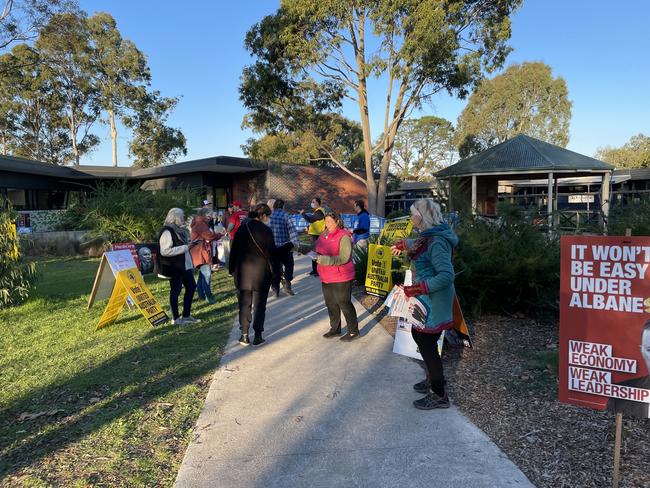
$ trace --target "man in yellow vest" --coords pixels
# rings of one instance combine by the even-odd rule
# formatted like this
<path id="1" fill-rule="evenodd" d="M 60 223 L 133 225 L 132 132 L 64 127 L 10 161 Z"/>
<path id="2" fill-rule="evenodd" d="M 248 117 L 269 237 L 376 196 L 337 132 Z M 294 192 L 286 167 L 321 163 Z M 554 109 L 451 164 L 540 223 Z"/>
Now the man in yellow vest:
<path id="1" fill-rule="evenodd" d="M 312 242 L 312 248 L 315 249 L 315 245 L 318 238 L 325 228 L 324 217 L 325 219 L 325 212 L 321 205 L 321 199 L 317 197 L 314 197 L 311 202 L 311 208 L 314 210 L 312 214 L 308 215 L 301 209 L 300 213 L 306 221 L 310 224 L 306 231 L 311 238 Z M 312 270 L 309 274 L 312 276 L 318 276 L 317 267 L 317 263 L 314 259 L 312 262 Z"/>

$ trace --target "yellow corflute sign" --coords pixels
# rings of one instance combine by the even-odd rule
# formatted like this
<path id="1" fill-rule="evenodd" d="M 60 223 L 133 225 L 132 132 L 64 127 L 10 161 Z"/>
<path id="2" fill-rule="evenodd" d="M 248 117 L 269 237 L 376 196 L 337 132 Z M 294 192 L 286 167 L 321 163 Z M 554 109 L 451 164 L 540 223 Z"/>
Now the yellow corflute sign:
<path id="1" fill-rule="evenodd" d="M 154 326 L 164 323 L 168 317 L 159 304 L 151 292 L 146 286 L 142 277 L 138 269 L 133 268 L 118 272 L 117 279 L 117 283 L 121 283 L 126 290 L 133 301 L 146 319 Z"/>
<path id="2" fill-rule="evenodd" d="M 387 221 L 384 226 L 380 235 L 380 240 L 383 238 L 394 240 L 397 239 L 404 239 L 408 237 L 411 233 L 413 225 L 410 219 L 400 219 L 398 220 Z"/>
<path id="3" fill-rule="evenodd" d="M 392 288 L 392 259 L 390 247 L 373 244 L 369 244 L 368 249 L 368 259 L 365 286 L 367 293 L 382 296 L 386 296 Z"/>
<path id="4" fill-rule="evenodd" d="M 116 281 L 114 285 L 113 290 L 108 303 L 96 327 L 97 331 L 102 328 L 115 322 L 119 316 L 125 304 L 128 294 L 126 288 L 120 283 Z"/>
<path id="5" fill-rule="evenodd" d="M 161 324 L 168 320 L 168 317 L 150 291 L 146 286 L 142 276 L 136 267 L 122 270 L 117 273 L 109 301 L 102 315 L 96 328 L 100 329 L 115 322 L 120 315 L 128 296 L 132 300 L 145 318 L 154 326 Z"/>
<path id="6" fill-rule="evenodd" d="M 12 252 L 12 256 L 14 260 L 17 260 L 19 256 L 19 252 L 17 236 L 17 228 L 15 223 L 12 223 L 10 227 L 10 235 L 12 236 L 14 243 Z"/>

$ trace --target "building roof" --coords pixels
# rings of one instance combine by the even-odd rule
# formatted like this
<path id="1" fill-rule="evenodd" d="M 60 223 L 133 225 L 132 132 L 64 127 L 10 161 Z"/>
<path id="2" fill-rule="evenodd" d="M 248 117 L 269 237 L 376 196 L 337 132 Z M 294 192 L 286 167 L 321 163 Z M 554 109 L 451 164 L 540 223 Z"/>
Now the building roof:
<path id="1" fill-rule="evenodd" d="M 74 167 L 62 166 L 19 158 L 0 155 L 0 171 L 54 177 L 58 178 L 80 180 L 113 179 L 124 179 L 146 180 L 198 172 L 243 173 L 267 170 L 269 163 L 242 158 L 221 156 L 177 163 L 158 167 L 145 168 L 99 166 L 78 166 Z"/>
<path id="2" fill-rule="evenodd" d="M 10 156 L 0 155 L 0 170 L 16 173 L 21 173 L 40 176 L 49 176 L 63 178 L 70 178 L 74 179 L 83 178 L 89 176 L 73 168 L 46 163 Z"/>
<path id="3" fill-rule="evenodd" d="M 439 178 L 489 174 L 520 174 L 550 172 L 599 172 L 612 171 L 614 167 L 601 161 L 534 138 L 523 134 L 520 134 L 508 140 L 470 157 L 464 159 L 438 172 L 435 176 Z"/>

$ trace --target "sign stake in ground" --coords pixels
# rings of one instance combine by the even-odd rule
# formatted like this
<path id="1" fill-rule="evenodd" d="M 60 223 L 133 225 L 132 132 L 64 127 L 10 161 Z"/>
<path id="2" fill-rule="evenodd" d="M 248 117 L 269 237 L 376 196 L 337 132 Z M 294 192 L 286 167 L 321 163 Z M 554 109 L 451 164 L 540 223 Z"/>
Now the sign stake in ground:
<path id="1" fill-rule="evenodd" d="M 614 453 L 613 480 L 613 488 L 618 488 L 620 479 L 620 455 L 621 445 L 622 427 L 623 413 L 617 413 L 616 416 L 615 442 Z"/>

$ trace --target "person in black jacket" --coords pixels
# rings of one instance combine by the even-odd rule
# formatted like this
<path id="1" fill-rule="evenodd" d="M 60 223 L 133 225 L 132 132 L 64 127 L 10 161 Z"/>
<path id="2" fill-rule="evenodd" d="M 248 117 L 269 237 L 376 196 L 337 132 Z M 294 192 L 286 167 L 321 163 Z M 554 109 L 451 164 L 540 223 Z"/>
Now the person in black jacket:
<path id="1" fill-rule="evenodd" d="M 229 273 L 233 276 L 239 303 L 239 319 L 241 334 L 239 341 L 242 345 L 250 345 L 249 330 L 251 323 L 255 332 L 253 346 L 259 345 L 265 342 L 262 336 L 264 325 L 266 305 L 272 278 L 271 260 L 275 252 L 274 236 L 269 226 L 272 212 L 267 204 L 258 204 L 249 214 L 249 219 L 241 224 L 233 238 L 229 262 Z"/>
<path id="2" fill-rule="evenodd" d="M 195 318 L 190 315 L 193 296 L 196 289 L 196 283 L 194 279 L 194 268 L 189 250 L 198 242 L 190 242 L 188 232 L 183 227 L 185 222 L 183 209 L 178 208 L 171 208 L 168 213 L 159 237 L 160 255 L 160 276 L 170 279 L 170 306 L 172 314 L 172 324 L 186 325 L 200 322 L 200 319 Z M 185 288 L 182 317 L 180 316 L 178 306 L 178 298 L 183 287 Z"/>

